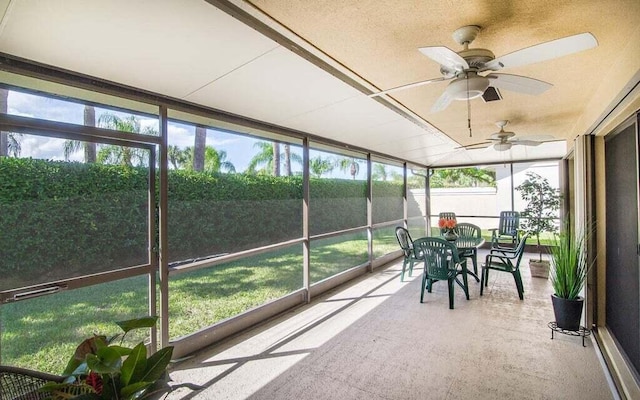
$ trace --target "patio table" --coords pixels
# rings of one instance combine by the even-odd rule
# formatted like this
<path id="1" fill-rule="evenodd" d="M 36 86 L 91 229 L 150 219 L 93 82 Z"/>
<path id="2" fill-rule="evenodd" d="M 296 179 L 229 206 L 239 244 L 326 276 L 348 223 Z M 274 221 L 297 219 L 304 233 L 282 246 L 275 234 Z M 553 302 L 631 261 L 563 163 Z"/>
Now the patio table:
<path id="1" fill-rule="evenodd" d="M 485 242 L 485 238 L 469 237 L 460 236 L 454 241 L 450 241 L 450 243 L 454 244 L 458 250 L 459 254 L 463 254 L 465 251 L 480 248 Z M 467 267 L 463 272 L 472 275 L 479 283 L 479 278 L 473 271 L 469 271 Z"/>

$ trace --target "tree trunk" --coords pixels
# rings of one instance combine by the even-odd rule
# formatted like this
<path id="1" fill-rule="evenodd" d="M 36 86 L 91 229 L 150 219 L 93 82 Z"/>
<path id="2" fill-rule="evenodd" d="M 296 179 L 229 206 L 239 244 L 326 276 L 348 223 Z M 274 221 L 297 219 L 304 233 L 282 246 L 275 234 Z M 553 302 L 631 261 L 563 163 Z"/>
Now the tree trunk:
<path id="1" fill-rule="evenodd" d="M 280 176 L 280 152 L 279 143 L 277 142 L 273 142 L 273 176 Z"/>
<path id="2" fill-rule="evenodd" d="M 350 175 L 351 175 L 353 180 L 355 180 L 355 178 L 358 172 L 359 168 L 359 167 L 355 160 L 350 164 Z"/>
<path id="3" fill-rule="evenodd" d="M 198 126 L 196 126 L 195 136 L 193 160 L 193 167 L 194 171 L 203 171 L 204 169 L 205 156 L 206 138 L 206 128 Z"/>
<path id="4" fill-rule="evenodd" d="M 96 143 L 92 142 L 84 142 L 84 157 L 85 163 L 95 163 L 96 161 L 97 148 Z M 96 126 L 95 112 L 95 108 L 93 106 L 85 105 L 84 110 L 84 125 L 94 127 Z"/>
<path id="5" fill-rule="evenodd" d="M 8 132 L 0 132 L 0 156 L 8 156 Z M 8 109 L 8 90 L 4 89 L 0 89 L 0 113 L 6 114 Z"/>
<path id="6" fill-rule="evenodd" d="M 284 144 L 284 161 L 285 175 L 287 176 L 291 176 L 291 166 L 290 149 L 290 145 L 288 144 Z"/>

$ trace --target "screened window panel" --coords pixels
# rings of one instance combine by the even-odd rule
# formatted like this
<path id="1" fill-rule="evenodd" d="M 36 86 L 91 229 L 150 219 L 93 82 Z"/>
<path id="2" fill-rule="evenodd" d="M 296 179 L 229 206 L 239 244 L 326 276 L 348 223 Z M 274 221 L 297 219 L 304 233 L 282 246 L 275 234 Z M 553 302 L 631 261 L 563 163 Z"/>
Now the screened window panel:
<path id="1" fill-rule="evenodd" d="M 0 307 L 0 353 L 2 364 L 21 367 L 61 375 L 79 343 L 97 333 L 112 336 L 123 331 L 114 322 L 143 317 L 149 315 L 148 275 L 134 277 L 73 290 L 63 291 L 50 295 L 4 304 Z M 125 345 L 132 345 L 141 341 L 150 342 L 150 329 L 131 331 L 126 338 Z"/>
<path id="2" fill-rule="evenodd" d="M 181 263 L 196 259 L 209 258 L 302 237 L 302 206 L 301 147 L 295 144 L 270 141 L 208 128 L 201 128 L 171 122 L 169 126 L 169 146 L 171 167 L 168 173 L 169 219 L 168 223 L 169 263 Z M 203 160 L 198 164 L 199 153 Z"/>
<path id="3" fill-rule="evenodd" d="M 284 248 L 235 261 L 172 275 L 169 280 L 169 318 L 170 338 L 175 339 L 211 325 L 288 294 L 302 287 L 302 245 L 293 245 Z"/>
<path id="4" fill-rule="evenodd" d="M 57 98 L 53 95 L 47 96 L 14 90 L 7 91 L 0 89 L 0 97 L 7 95 L 7 114 L 12 115 L 28 116 L 34 118 L 58 122 L 89 126 L 138 134 L 154 136 L 159 136 L 158 116 L 150 115 L 105 105 L 87 105 L 77 102 Z M 74 159 L 79 157 L 74 154 Z"/>
<path id="5" fill-rule="evenodd" d="M 368 261 L 368 243 L 366 230 L 361 232 L 351 233 L 329 238 L 311 240 L 310 267 L 311 283 L 315 283 L 349 269 L 362 264 Z"/>
<path id="6" fill-rule="evenodd" d="M 408 168 L 407 173 L 408 178 L 407 179 L 408 190 L 407 199 L 407 213 L 408 217 L 426 216 L 426 171 L 418 168 Z"/>
<path id="7" fill-rule="evenodd" d="M 396 225 L 392 225 L 379 228 L 373 229 L 373 259 L 378 258 L 383 256 L 387 254 L 400 249 L 397 239 L 395 235 L 395 231 Z M 399 220 L 397 226 L 402 226 L 401 220 L 400 222 Z"/>
<path id="8" fill-rule="evenodd" d="M 150 187 L 148 166 L 150 154 L 148 150 L 123 146 L 97 144 L 97 153 L 109 152 L 111 158 L 95 163 L 64 161 L 64 147 L 71 142 L 61 139 L 24 134 L 17 138 L 25 144 L 19 157 L 0 157 L 0 201 L 3 211 L 0 215 L 1 234 L 3 244 L 0 248 L 0 269 L 3 273 L 0 290 L 17 288 L 149 263 L 149 195 Z M 92 145 L 84 142 L 75 142 L 80 149 Z"/>
<path id="9" fill-rule="evenodd" d="M 366 159 L 310 149 L 310 167 L 311 171 L 310 184 L 310 212 L 309 222 L 311 235 L 325 233 L 363 226 L 367 224 L 366 173 Z"/>
<path id="10" fill-rule="evenodd" d="M 372 162 L 372 184 L 373 194 L 372 198 L 373 220 L 373 224 L 391 221 L 404 218 L 404 196 L 403 167 L 380 162 Z"/>

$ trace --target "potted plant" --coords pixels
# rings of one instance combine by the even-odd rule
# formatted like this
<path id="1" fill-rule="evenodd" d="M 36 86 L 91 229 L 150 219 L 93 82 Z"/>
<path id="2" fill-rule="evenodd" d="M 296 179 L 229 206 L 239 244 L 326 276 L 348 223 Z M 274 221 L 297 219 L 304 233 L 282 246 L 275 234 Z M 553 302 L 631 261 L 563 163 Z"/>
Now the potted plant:
<path id="1" fill-rule="evenodd" d="M 533 172 L 528 172 L 526 180 L 515 189 L 520 192 L 522 199 L 527 202 L 525 209 L 521 213 L 522 219 L 522 228 L 536 238 L 537 246 L 539 257 L 536 259 L 530 259 L 529 264 L 532 277 L 548 278 L 550 265 L 549 261 L 541 259 L 543 251 L 540 240 L 540 233 L 547 232 L 555 234 L 557 231 L 557 227 L 554 222 L 560 206 L 561 197 L 557 189 L 551 187 L 547 179 Z"/>
<path id="2" fill-rule="evenodd" d="M 585 243 L 587 235 L 583 232 L 575 234 L 569 229 L 569 225 L 565 223 L 565 228 L 555 241 L 555 245 L 551 249 L 552 268 L 551 273 L 551 280 L 554 291 L 552 298 L 554 313 L 558 328 L 570 331 L 579 331 L 584 298 L 580 295 L 585 284 L 590 265 L 587 259 Z"/>
<path id="3" fill-rule="evenodd" d="M 83 341 L 77 348 L 69 361 L 63 374 L 65 378 L 62 383 L 50 382 L 44 385 L 39 391 L 45 392 L 50 399 L 114 399 L 119 400 L 152 398 L 169 391 L 167 368 L 171 358 L 173 347 L 166 347 L 147 357 L 147 348 L 142 341 L 132 348 L 124 346 L 123 341 L 127 333 L 134 329 L 154 327 L 158 317 L 146 317 L 117 323 L 124 332 L 109 338 L 102 335 L 96 335 Z"/>
<path id="4" fill-rule="evenodd" d="M 457 224 L 456 220 L 448 218 L 440 218 L 438 224 L 442 235 L 446 240 L 451 241 L 455 241 L 458 236 L 455 230 Z"/>

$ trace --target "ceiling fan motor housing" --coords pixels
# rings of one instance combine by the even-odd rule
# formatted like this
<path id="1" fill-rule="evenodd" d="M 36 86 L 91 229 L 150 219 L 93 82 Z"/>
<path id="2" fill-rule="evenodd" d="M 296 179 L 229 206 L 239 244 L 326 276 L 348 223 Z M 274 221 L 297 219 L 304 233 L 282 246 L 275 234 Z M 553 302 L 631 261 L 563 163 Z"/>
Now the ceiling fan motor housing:
<path id="1" fill-rule="evenodd" d="M 464 100 L 476 98 L 482 95 L 489 86 L 489 79 L 478 75 L 474 75 L 467 78 L 461 77 L 454 80 L 449 84 L 446 90 L 453 99 L 458 100 Z"/>
<path id="2" fill-rule="evenodd" d="M 474 68 L 480 70 L 486 70 L 485 64 L 490 61 L 495 59 L 494 53 L 489 50 L 485 49 L 477 48 L 467 49 L 459 51 L 457 54 L 463 58 L 468 64 L 470 68 Z"/>
<path id="3" fill-rule="evenodd" d="M 494 144 L 494 149 L 498 151 L 506 151 L 512 148 L 512 143 L 506 142 L 501 142 L 499 143 Z"/>

